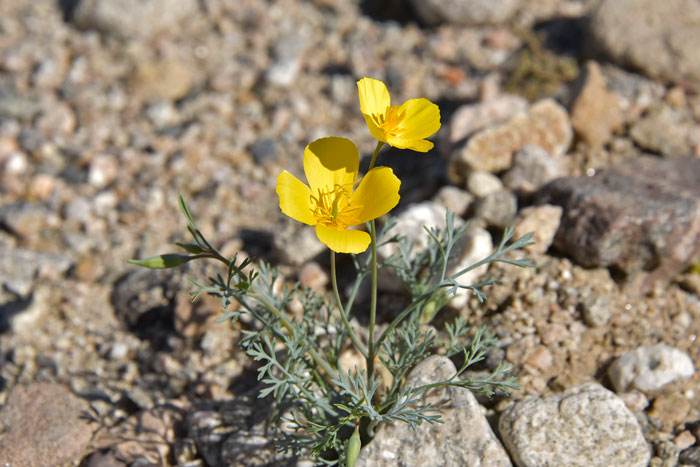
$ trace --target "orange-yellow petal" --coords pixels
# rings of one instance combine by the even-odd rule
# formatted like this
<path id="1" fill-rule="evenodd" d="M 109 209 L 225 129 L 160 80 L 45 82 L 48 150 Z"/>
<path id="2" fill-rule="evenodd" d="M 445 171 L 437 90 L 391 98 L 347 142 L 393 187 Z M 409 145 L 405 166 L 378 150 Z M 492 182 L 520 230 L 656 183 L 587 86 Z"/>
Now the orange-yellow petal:
<path id="1" fill-rule="evenodd" d="M 386 143 L 393 147 L 400 149 L 407 149 L 419 152 L 428 152 L 434 147 L 433 143 L 429 141 L 424 139 L 420 140 L 413 140 L 401 137 L 391 137 L 391 136 L 387 138 Z"/>
<path id="2" fill-rule="evenodd" d="M 277 184 L 276 191 L 280 200 L 280 208 L 283 213 L 292 218 L 300 222 L 310 225 L 316 225 L 316 220 L 313 216 L 311 202 L 311 189 L 289 172 L 285 170 L 281 172 L 277 178 Z"/>
<path id="3" fill-rule="evenodd" d="M 371 237 L 368 233 L 358 230 L 352 230 L 348 229 L 340 230 L 331 228 L 321 224 L 316 224 L 316 233 L 320 241 L 337 253 L 349 253 L 358 254 L 366 251 L 371 241 Z"/>
<path id="4" fill-rule="evenodd" d="M 339 137 L 328 137 L 315 140 L 306 147 L 304 154 L 304 170 L 312 192 L 317 197 L 318 189 L 327 190 L 333 190 L 338 184 L 351 191 L 357 175 L 359 164 L 359 153 L 357 147 L 350 139 Z"/>
<path id="5" fill-rule="evenodd" d="M 357 224 L 360 224 L 379 217 L 387 213 L 397 205 L 400 198 L 399 193 L 400 181 L 394 174 L 391 168 L 387 167 L 375 167 L 366 174 L 362 179 L 357 189 L 354 193 L 350 201 L 351 205 L 360 207 L 359 211 L 354 214 Z"/>
<path id="6" fill-rule="evenodd" d="M 427 99 L 423 98 L 418 99 L 410 99 L 400 106 L 399 112 L 404 114 L 401 124 L 402 131 L 396 136 L 391 136 L 387 137 L 387 143 L 395 147 L 403 149 L 410 149 L 422 152 L 426 152 L 434 147 L 432 143 L 424 139 L 438 131 L 441 126 L 439 107 Z"/>
<path id="7" fill-rule="evenodd" d="M 377 124 L 374 118 L 368 115 L 364 115 L 365 120 L 372 136 L 379 141 L 387 143 L 387 141 L 385 133 Z"/>
<path id="8" fill-rule="evenodd" d="M 357 82 L 361 111 L 364 115 L 385 115 L 386 110 L 391 104 L 391 100 L 389 92 L 386 86 L 381 80 L 365 77 Z"/>

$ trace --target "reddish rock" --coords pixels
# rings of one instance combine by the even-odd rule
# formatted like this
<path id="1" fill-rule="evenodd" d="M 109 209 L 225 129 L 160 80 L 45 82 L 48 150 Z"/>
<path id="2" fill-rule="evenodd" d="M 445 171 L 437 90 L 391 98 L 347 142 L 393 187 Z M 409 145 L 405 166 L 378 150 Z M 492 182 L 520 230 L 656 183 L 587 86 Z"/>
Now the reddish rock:
<path id="1" fill-rule="evenodd" d="M 537 203 L 558 205 L 564 208 L 561 224 L 554 241 L 554 246 L 586 267 L 614 267 L 628 275 L 631 283 L 646 291 L 656 280 L 666 280 L 683 270 L 700 249 L 700 159 L 690 157 L 669 159 L 640 157 L 604 170 L 592 177 L 571 177 L 554 180 L 540 190 L 536 196 Z"/>
<path id="2" fill-rule="evenodd" d="M 89 410 L 87 402 L 75 396 L 65 386 L 43 382 L 22 386 L 17 386 L 12 389 L 0 414 L 0 458 L 5 465 L 20 466 L 63 465 L 77 459 L 87 447 L 97 426 L 84 415 Z"/>

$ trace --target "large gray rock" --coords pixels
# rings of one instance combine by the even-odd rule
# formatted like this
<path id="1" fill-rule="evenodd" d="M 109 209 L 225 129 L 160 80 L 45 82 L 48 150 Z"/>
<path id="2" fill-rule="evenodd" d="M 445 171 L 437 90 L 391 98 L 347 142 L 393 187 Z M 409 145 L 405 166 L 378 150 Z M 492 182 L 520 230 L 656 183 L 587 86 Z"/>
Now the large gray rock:
<path id="1" fill-rule="evenodd" d="M 460 24 L 487 24 L 502 23 L 511 19 L 516 12 L 520 2 L 519 0 L 410 0 L 411 5 L 420 19 L 427 24 L 436 25 L 441 23 Z"/>
<path id="2" fill-rule="evenodd" d="M 62 465 L 81 460 L 80 456 L 88 446 L 97 425 L 83 415 L 89 411 L 88 402 L 75 396 L 64 386 L 43 382 L 22 386 L 16 386 L 12 389 L 0 414 L 0 457 L 4 465 L 21 466 Z"/>
<path id="3" fill-rule="evenodd" d="M 620 398 L 597 383 L 587 383 L 563 393 L 541 398 L 528 399 L 514 405 L 501 416 L 499 428 L 503 441 L 515 462 L 519 467 L 564 466 L 608 467 L 613 465 L 626 466 L 647 466 L 650 458 L 650 452 L 635 417 Z"/>
<path id="4" fill-rule="evenodd" d="M 510 459 L 494 434 L 484 414 L 484 410 L 469 390 L 460 388 L 448 388 L 430 393 L 426 397 L 426 401 L 433 405 L 450 404 L 441 410 L 443 423 L 429 424 L 424 422 L 413 429 L 407 424 L 401 422 L 382 425 L 371 442 L 362 449 L 356 467 L 375 466 L 420 466 L 439 465 L 445 467 L 511 466 Z M 454 364 L 447 357 L 435 355 L 428 358 L 415 367 L 405 383 L 412 388 L 450 378 L 456 371 Z"/>
<path id="5" fill-rule="evenodd" d="M 592 41 L 600 51 L 620 64 L 639 69 L 651 77 L 676 82 L 686 82 L 700 89 L 700 50 L 697 46 L 700 41 L 700 3 L 696 0 L 669 0 L 661 2 L 657 0 L 603 0 L 593 12 L 590 22 L 590 34 Z"/>
<path id="6" fill-rule="evenodd" d="M 554 241 L 554 246 L 586 267 L 601 267 L 614 266 L 628 275 L 630 285 L 646 290 L 657 280 L 665 280 L 681 271 L 700 250 L 700 159 L 690 157 L 667 159 L 642 156 L 601 171 L 593 177 L 573 177 L 557 179 L 544 186 L 535 197 L 538 204 L 550 204 L 562 206 L 564 210 L 560 227 Z"/>
<path id="7" fill-rule="evenodd" d="M 106 34 L 124 39 L 139 38 L 148 38 L 168 30 L 173 34 L 177 34 L 180 23 L 200 11 L 196 0 L 81 0 L 73 12 L 73 21 L 80 29 L 94 29 Z"/>

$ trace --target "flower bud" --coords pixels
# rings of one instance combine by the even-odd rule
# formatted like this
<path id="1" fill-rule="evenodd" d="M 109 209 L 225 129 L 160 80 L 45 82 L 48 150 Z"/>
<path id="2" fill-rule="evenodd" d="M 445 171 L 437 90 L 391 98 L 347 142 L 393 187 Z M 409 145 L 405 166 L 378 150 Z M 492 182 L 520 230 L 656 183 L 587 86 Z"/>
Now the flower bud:
<path id="1" fill-rule="evenodd" d="M 130 259 L 126 262 L 148 268 L 155 269 L 173 268 L 184 264 L 195 257 L 176 254 L 162 254 L 164 255 L 155 256 L 140 260 Z"/>
<path id="2" fill-rule="evenodd" d="M 186 244 L 178 242 L 176 242 L 176 245 L 184 249 L 189 253 L 194 254 L 200 254 L 204 252 L 204 251 L 199 245 L 190 243 L 191 244 Z"/>
<path id="3" fill-rule="evenodd" d="M 361 447 L 361 441 L 359 432 L 359 428 L 356 424 L 355 429 L 353 434 L 348 441 L 346 448 L 346 467 L 354 467 L 359 455 Z"/>

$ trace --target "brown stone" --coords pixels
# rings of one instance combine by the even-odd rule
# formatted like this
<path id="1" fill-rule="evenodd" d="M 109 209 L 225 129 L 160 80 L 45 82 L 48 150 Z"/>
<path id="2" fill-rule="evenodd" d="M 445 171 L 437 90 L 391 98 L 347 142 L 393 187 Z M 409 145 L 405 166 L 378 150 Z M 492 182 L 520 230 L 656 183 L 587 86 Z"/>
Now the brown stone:
<path id="1" fill-rule="evenodd" d="M 541 206 L 533 206 L 522 209 L 519 213 L 514 223 L 515 233 L 515 238 L 519 238 L 524 235 L 531 232 L 534 234 L 532 238 L 534 244 L 526 248 L 532 252 L 541 254 L 547 251 L 551 245 L 560 223 L 562 212 L 561 206 L 542 205 Z"/>
<path id="2" fill-rule="evenodd" d="M 663 425 L 665 430 L 669 430 L 680 423 L 683 422 L 691 407 L 690 403 L 682 394 L 675 393 L 659 396 L 654 402 L 648 416 L 658 419 Z"/>
<path id="3" fill-rule="evenodd" d="M 594 148 L 599 148 L 609 141 L 613 132 L 619 129 L 625 120 L 622 111 L 620 97 L 608 89 L 606 83 L 599 66 L 596 62 L 589 61 L 581 74 L 571 109 L 571 122 L 575 132 L 580 138 Z"/>
<path id="4" fill-rule="evenodd" d="M 514 153 L 527 144 L 538 146 L 544 149 L 553 156 L 562 155 L 568 148 L 571 142 L 573 133 L 567 112 L 564 108 L 551 99 L 545 99 L 536 103 L 525 113 L 518 114 L 500 125 L 481 131 L 472 137 L 462 151 L 458 152 L 452 160 L 450 170 L 452 178 L 463 179 L 466 173 L 477 170 L 498 173 L 511 167 Z"/>
<path id="5" fill-rule="evenodd" d="M 140 65 L 135 76 L 134 85 L 145 97 L 176 100 L 185 96 L 191 88 L 194 82 L 193 74 L 189 65 L 178 60 L 171 59 L 166 61 L 147 62 Z"/>
<path id="6" fill-rule="evenodd" d="M 11 390 L 5 405 L 0 413 L 0 458 L 5 465 L 19 466 L 62 465 L 78 459 L 88 446 L 97 425 L 84 415 L 89 409 L 87 402 L 73 395 L 71 391 L 62 385 L 41 382 L 23 386 L 16 386 Z"/>
<path id="7" fill-rule="evenodd" d="M 527 364 L 542 371 L 548 370 L 552 365 L 554 360 L 552 354 L 549 349 L 545 346 L 538 346 L 534 351 L 530 353 L 526 360 Z"/>

